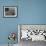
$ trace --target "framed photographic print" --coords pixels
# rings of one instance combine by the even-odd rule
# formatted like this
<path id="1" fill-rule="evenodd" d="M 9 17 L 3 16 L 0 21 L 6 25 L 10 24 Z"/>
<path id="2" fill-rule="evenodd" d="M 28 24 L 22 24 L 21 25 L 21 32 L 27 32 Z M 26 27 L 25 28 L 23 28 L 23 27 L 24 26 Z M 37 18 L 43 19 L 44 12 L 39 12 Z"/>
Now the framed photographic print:
<path id="1" fill-rule="evenodd" d="M 18 27 L 18 42 L 19 42 L 24 43 L 24 39 L 25 40 L 28 41 L 26 40 L 37 41 L 46 41 L 46 24 L 19 24 Z M 23 45 L 24 45 L 24 44 L 23 43 Z M 22 41 L 23 41 L 23 42 L 22 42 Z"/>
<path id="2" fill-rule="evenodd" d="M 4 9 L 3 14 L 4 12 L 4 17 L 16 17 L 17 15 L 17 7 L 15 6 L 4 6 L 3 9 Z"/>

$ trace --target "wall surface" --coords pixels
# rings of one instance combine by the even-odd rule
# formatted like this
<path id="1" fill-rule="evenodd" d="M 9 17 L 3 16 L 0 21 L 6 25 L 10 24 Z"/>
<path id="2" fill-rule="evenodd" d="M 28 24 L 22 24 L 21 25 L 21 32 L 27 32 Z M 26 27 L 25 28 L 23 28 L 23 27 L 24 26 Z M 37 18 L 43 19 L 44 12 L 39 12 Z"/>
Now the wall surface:
<path id="1" fill-rule="evenodd" d="M 16 35 L 18 31 L 17 26 L 19 24 L 46 24 L 46 0 L 0 0 L 0 44 L 7 44 L 8 43 L 8 39 L 7 39 L 9 32 L 16 32 Z M 15 18 L 3 18 L 3 6 L 17 6 L 18 8 L 18 16 Z M 16 38 L 16 44 L 18 42 Z"/>
<path id="2" fill-rule="evenodd" d="M 19 19 L 20 17 L 19 21 L 20 19 L 19 23 L 24 24 L 46 24 L 46 0 L 20 0 L 19 3 Z"/>
<path id="3" fill-rule="evenodd" d="M 3 18 L 3 6 L 17 6 L 18 4 L 17 5 L 18 1 L 19 0 L 0 0 L 0 44 L 7 44 L 9 42 L 8 37 L 9 33 L 12 32 L 16 32 L 16 36 L 18 34 L 17 31 L 18 33 L 17 28 L 18 18 Z M 18 39 L 17 37 L 15 42 L 18 43 L 17 39 Z"/>

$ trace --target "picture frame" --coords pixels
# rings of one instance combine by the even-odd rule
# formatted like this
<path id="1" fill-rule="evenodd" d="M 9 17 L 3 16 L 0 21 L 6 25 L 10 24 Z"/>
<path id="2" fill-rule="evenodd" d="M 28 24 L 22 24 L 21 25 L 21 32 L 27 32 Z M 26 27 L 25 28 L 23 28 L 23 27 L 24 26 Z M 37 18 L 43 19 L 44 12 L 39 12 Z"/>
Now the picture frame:
<path id="1" fill-rule="evenodd" d="M 18 24 L 18 41 L 20 43 L 22 40 L 25 40 L 24 38 L 23 39 L 21 39 L 21 37 L 22 35 L 21 35 L 22 33 L 21 32 L 22 30 L 27 31 L 28 30 L 29 32 L 28 33 L 31 33 L 31 31 L 34 32 L 33 34 L 30 34 L 32 38 L 29 37 L 29 40 L 31 40 L 31 41 L 46 41 L 46 24 Z M 39 37 L 39 38 L 37 38 L 35 36 Z M 35 30 L 36 32 L 34 32 Z M 26 40 L 28 40 L 27 38 Z M 36 35 L 34 36 L 34 35 Z M 43 38 L 41 39 L 41 38 Z M 38 33 L 39 32 L 39 33 Z M 29 35 L 29 34 L 28 34 Z M 25 35 L 24 36 L 25 36 Z M 39 35 L 39 36 L 38 36 Z M 33 37 L 32 36 L 33 36 Z M 35 38 L 34 37 L 35 37 Z M 33 38 L 34 38 L 34 39 Z M 36 39 L 35 38 L 36 38 Z M 40 39 L 39 38 L 40 38 Z M 36 40 L 37 39 L 37 40 Z"/>
<path id="2" fill-rule="evenodd" d="M 11 18 L 17 17 L 17 7 L 15 6 L 3 6 L 3 17 L 4 17 L 8 18 L 6 17 Z"/>

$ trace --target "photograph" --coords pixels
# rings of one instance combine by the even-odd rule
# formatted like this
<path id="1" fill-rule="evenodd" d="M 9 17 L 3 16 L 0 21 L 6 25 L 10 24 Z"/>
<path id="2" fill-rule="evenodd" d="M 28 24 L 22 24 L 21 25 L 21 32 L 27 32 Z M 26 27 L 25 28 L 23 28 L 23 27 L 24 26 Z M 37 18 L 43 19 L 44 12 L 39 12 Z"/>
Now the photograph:
<path id="1" fill-rule="evenodd" d="M 17 15 L 17 7 L 13 6 L 5 6 L 4 9 L 4 17 L 16 17 Z"/>
<path id="2" fill-rule="evenodd" d="M 41 42 L 39 43 L 44 42 L 46 41 L 46 25 L 42 24 L 18 24 L 18 41 L 20 46 L 28 46 L 26 45 L 30 46 L 33 45 L 31 44 L 35 42 L 37 43 Z"/>

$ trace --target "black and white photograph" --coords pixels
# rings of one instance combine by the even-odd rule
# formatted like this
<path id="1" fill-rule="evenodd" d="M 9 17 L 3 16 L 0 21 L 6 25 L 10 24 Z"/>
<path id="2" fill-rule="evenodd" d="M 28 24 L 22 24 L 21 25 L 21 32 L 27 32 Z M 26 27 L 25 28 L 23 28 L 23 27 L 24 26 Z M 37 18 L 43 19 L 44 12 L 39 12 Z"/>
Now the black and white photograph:
<path id="1" fill-rule="evenodd" d="M 31 46 L 33 42 L 34 45 L 34 41 L 36 43 L 43 42 L 41 41 L 45 42 L 46 40 L 46 25 L 39 25 L 31 24 L 33 25 L 29 24 L 19 24 L 18 27 L 18 41 L 20 42 L 20 46 L 27 46 L 25 45 L 30 46 Z"/>
<path id="2" fill-rule="evenodd" d="M 16 17 L 17 15 L 17 7 L 13 6 L 5 6 L 4 9 L 4 17 Z"/>

